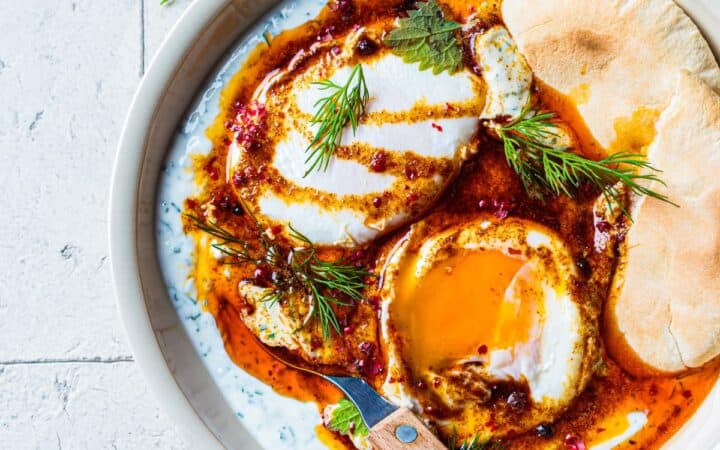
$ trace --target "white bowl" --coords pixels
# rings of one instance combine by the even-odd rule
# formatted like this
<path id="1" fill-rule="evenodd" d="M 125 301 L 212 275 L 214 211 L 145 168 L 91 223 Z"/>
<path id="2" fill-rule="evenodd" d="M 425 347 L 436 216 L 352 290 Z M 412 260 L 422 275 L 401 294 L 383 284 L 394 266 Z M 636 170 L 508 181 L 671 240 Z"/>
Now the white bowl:
<path id="1" fill-rule="evenodd" d="M 110 206 L 110 249 L 116 295 L 121 315 L 136 359 L 157 398 L 185 436 L 191 449 L 213 448 L 256 449 L 262 448 L 237 422 L 235 415 L 212 380 L 180 322 L 168 296 L 156 255 L 155 216 L 158 179 L 167 148 L 183 115 L 207 76 L 223 55 L 255 20 L 279 0 L 195 0 L 170 33 L 149 68 L 136 94 L 124 128 L 115 165 Z M 696 414 L 665 447 L 672 449 L 720 449 L 720 384 L 718 384 Z M 720 6 L 713 12 L 698 0 L 678 0 L 701 28 L 716 54 L 720 54 Z"/>

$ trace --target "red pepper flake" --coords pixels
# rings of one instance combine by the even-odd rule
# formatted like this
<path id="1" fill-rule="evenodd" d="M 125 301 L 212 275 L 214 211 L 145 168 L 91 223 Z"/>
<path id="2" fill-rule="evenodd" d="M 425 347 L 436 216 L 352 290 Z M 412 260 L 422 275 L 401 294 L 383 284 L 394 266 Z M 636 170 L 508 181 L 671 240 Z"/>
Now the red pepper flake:
<path id="1" fill-rule="evenodd" d="M 234 187 L 239 188 L 246 184 L 248 180 L 245 176 L 244 172 L 240 170 L 237 170 L 233 175 L 232 179 L 232 183 Z"/>
<path id="2" fill-rule="evenodd" d="M 434 122 L 433 121 L 432 126 L 433 128 L 439 132 L 443 132 L 443 127 L 440 125 Z"/>
<path id="3" fill-rule="evenodd" d="M 261 165 L 257 170 L 256 172 L 257 180 L 262 182 L 267 180 L 267 174 L 265 173 L 266 169 L 266 165 Z"/>
<path id="4" fill-rule="evenodd" d="M 508 251 L 509 254 L 512 255 L 518 255 L 522 254 L 522 251 L 517 249 L 511 248 L 509 248 Z"/>
<path id="5" fill-rule="evenodd" d="M 253 274 L 253 277 L 256 282 L 264 282 L 269 280 L 271 274 L 269 270 L 265 267 L 260 266 L 262 267 L 257 267 Z"/>
<path id="6" fill-rule="evenodd" d="M 448 102 L 448 103 L 445 104 L 445 108 L 447 111 L 458 112 L 459 110 L 459 108 L 455 106 Z"/>
<path id="7" fill-rule="evenodd" d="M 606 221 L 602 220 L 596 223 L 596 229 L 601 232 L 603 233 L 607 233 L 610 231 L 611 227 L 610 223 Z"/>
<path id="8" fill-rule="evenodd" d="M 366 374 L 372 376 L 376 376 L 383 373 L 384 369 L 381 362 L 376 358 L 372 357 L 365 365 L 366 369 Z"/>
<path id="9" fill-rule="evenodd" d="M 564 440 L 564 444 L 567 450 L 587 450 L 587 448 L 583 441 L 576 435 L 572 434 L 567 434 Z"/>
<path id="10" fill-rule="evenodd" d="M 407 179 L 411 181 L 412 181 L 418 178 L 418 174 L 416 169 L 413 165 L 407 164 L 404 170 L 404 173 Z"/>
<path id="11" fill-rule="evenodd" d="M 350 259 L 352 262 L 356 262 L 360 261 L 366 257 L 366 252 L 361 249 L 354 252 L 350 255 Z"/>
<path id="12" fill-rule="evenodd" d="M 411 205 L 417 201 L 418 199 L 419 201 L 419 194 L 415 192 L 411 192 L 413 193 L 408 194 L 406 198 L 406 201 L 407 205 Z"/>
<path id="13" fill-rule="evenodd" d="M 281 233 L 283 229 L 283 226 L 281 225 L 275 225 L 270 228 L 270 231 L 272 235 L 277 235 Z"/>
<path id="14" fill-rule="evenodd" d="M 375 208 L 379 208 L 382 204 L 382 198 L 380 197 L 374 197 L 372 201 L 373 205 Z"/>
<path id="15" fill-rule="evenodd" d="M 387 168 L 387 154 L 381 151 L 373 154 L 370 164 L 370 168 L 375 172 L 384 172 Z"/>
<path id="16" fill-rule="evenodd" d="M 436 389 L 437 388 L 441 385 L 442 380 L 438 377 L 435 377 L 433 380 L 433 385 Z"/>
<path id="17" fill-rule="evenodd" d="M 253 102 L 247 105 L 236 104 L 237 113 L 236 118 L 236 122 L 230 129 L 236 133 L 235 141 L 246 151 L 252 150 L 253 145 L 265 130 L 266 126 L 267 111 L 264 105 L 258 102 Z"/>
<path id="18" fill-rule="evenodd" d="M 210 203 L 217 208 L 222 211 L 229 211 L 233 208 L 234 204 L 233 199 L 227 194 L 222 191 L 218 190 L 211 194 Z"/>
<path id="19" fill-rule="evenodd" d="M 484 355 L 488 353 L 488 346 L 484 344 L 478 348 L 478 352 L 480 355 Z"/>
<path id="20" fill-rule="evenodd" d="M 689 390 L 685 390 L 682 392 L 682 396 L 686 399 L 690 399 L 692 396 L 692 392 Z"/>
<path id="21" fill-rule="evenodd" d="M 380 305 L 381 300 L 379 296 L 375 295 L 371 295 L 373 296 L 368 297 L 367 302 L 376 310 L 378 310 Z"/>
<path id="22" fill-rule="evenodd" d="M 353 333 L 354 329 L 354 327 L 352 326 L 347 326 L 343 328 L 343 334 L 345 335 L 349 335 Z"/>
<path id="23" fill-rule="evenodd" d="M 337 0 L 329 4 L 330 9 L 335 12 L 340 12 L 346 14 L 351 13 L 354 7 L 352 0 Z"/>
<path id="24" fill-rule="evenodd" d="M 514 207 L 510 201 L 495 199 L 491 200 L 485 199 L 481 199 L 478 203 L 479 209 L 489 211 L 494 215 L 501 220 L 507 218 Z"/>
<path id="25" fill-rule="evenodd" d="M 650 396 L 654 396 L 658 395 L 658 389 L 657 385 L 653 383 L 650 387 L 649 390 L 649 394 Z"/>
<path id="26" fill-rule="evenodd" d="M 427 386 L 426 385 L 424 381 L 420 380 L 416 382 L 416 387 L 421 390 L 425 390 Z"/>
<path id="27" fill-rule="evenodd" d="M 203 167 L 203 170 L 209 175 L 211 179 L 216 180 L 218 180 L 219 176 L 218 170 L 216 166 L 215 165 L 216 160 L 217 162 L 217 157 L 211 157 L 206 163 Z"/>
<path id="28" fill-rule="evenodd" d="M 375 345 L 373 343 L 367 342 L 362 342 L 359 346 L 360 351 L 361 351 L 366 354 L 371 354 L 373 353 L 375 349 Z"/>
<path id="29" fill-rule="evenodd" d="M 497 200 L 493 201 L 494 215 L 499 219 L 503 219 L 507 218 L 509 214 L 512 207 L 509 202 Z"/>
<path id="30" fill-rule="evenodd" d="M 327 42 L 333 39 L 333 33 L 336 29 L 336 27 L 331 25 L 327 27 L 316 37 L 317 41 L 323 42 Z"/>

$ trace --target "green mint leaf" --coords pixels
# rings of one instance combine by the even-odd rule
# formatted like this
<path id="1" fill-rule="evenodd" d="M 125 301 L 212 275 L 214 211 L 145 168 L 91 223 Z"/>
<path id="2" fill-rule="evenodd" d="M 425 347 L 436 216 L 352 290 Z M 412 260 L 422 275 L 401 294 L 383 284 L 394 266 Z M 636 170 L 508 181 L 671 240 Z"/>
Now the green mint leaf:
<path id="1" fill-rule="evenodd" d="M 420 70 L 432 69 L 435 75 L 447 71 L 452 74 L 462 69 L 463 61 L 462 49 L 455 36 L 455 31 L 462 27 L 457 23 L 445 19 L 441 9 L 435 0 L 429 0 L 425 3 L 420 3 L 417 10 L 410 10 L 408 18 L 400 19 L 398 28 L 391 31 L 385 40 L 386 45 L 393 49 L 393 53 L 403 58 L 406 63 L 419 63 Z"/>
<path id="2" fill-rule="evenodd" d="M 331 430 L 346 435 L 363 436 L 367 436 L 369 431 L 362 417 L 360 412 L 353 403 L 346 399 L 342 399 L 339 403 L 337 408 L 333 412 L 328 427 Z M 351 426 L 354 428 L 351 433 Z"/>

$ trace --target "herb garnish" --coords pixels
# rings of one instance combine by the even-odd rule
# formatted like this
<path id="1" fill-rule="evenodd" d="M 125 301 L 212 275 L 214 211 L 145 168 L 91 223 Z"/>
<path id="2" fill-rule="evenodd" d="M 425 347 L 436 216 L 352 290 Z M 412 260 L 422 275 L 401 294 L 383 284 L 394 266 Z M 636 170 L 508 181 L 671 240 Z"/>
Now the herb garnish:
<path id="1" fill-rule="evenodd" d="M 418 5 L 418 9 L 408 11 L 409 18 L 399 19 L 399 27 L 391 31 L 385 40 L 386 44 L 393 49 L 393 53 L 403 57 L 404 61 L 408 63 L 420 62 L 420 71 L 432 68 L 435 75 L 447 70 L 451 74 L 461 70 L 463 63 L 463 56 L 461 47 L 456 39 L 455 32 L 462 25 L 444 18 L 442 10 L 435 0 L 429 0 Z"/>
<path id="2" fill-rule="evenodd" d="M 320 259 L 314 246 L 306 237 L 291 227 L 291 237 L 303 243 L 303 246 L 286 250 L 268 236 L 264 228 L 254 217 L 259 248 L 237 237 L 213 221 L 204 221 L 192 214 L 185 214 L 198 229 L 216 238 L 219 242 L 211 245 L 229 259 L 224 263 L 231 265 L 252 265 L 258 268 L 267 268 L 274 274 L 265 281 L 268 286 L 268 292 L 260 301 L 273 304 L 290 301 L 292 294 L 301 294 L 312 308 L 311 316 L 314 322 L 320 325 L 324 339 L 331 339 L 331 329 L 340 334 L 340 326 L 332 305 L 349 306 L 351 301 L 360 301 L 363 297 L 362 292 L 366 285 L 365 278 L 375 276 L 366 270 L 353 265 L 347 265 L 341 261 L 328 262 Z"/>
<path id="3" fill-rule="evenodd" d="M 668 197 L 649 188 L 642 182 L 655 182 L 666 185 L 658 175 L 660 171 L 651 165 L 642 154 L 623 152 L 615 153 L 599 161 L 591 160 L 572 152 L 570 148 L 555 145 L 555 141 L 560 138 L 555 120 L 556 115 L 550 112 L 542 113 L 526 110 L 519 118 L 506 125 L 495 128 L 503 142 L 506 159 L 511 168 L 519 174 L 526 190 L 532 196 L 542 199 L 545 193 L 573 197 L 585 183 L 601 191 L 609 208 L 619 207 L 625 215 L 630 217 L 620 198 L 618 182 L 634 194 L 648 196 L 676 206 Z"/>
<path id="4" fill-rule="evenodd" d="M 369 93 L 363 71 L 362 65 L 358 64 L 353 69 L 348 79 L 344 85 L 339 85 L 330 80 L 324 80 L 313 84 L 319 86 L 320 90 L 327 91 L 328 95 L 317 101 L 315 105 L 316 112 L 310 123 L 319 127 L 312 142 L 306 150 L 309 154 L 305 163 L 310 165 L 304 176 L 308 176 L 313 170 L 327 170 L 331 158 L 335 150 L 341 143 L 344 127 L 350 122 L 354 134 L 358 129 L 359 119 L 365 111 L 369 98 Z"/>
<path id="5" fill-rule="evenodd" d="M 369 432 L 368 428 L 364 421 L 360 412 L 356 406 L 350 401 L 346 399 L 341 399 L 336 409 L 332 412 L 330 420 L 328 424 L 328 429 L 345 435 L 362 436 L 367 436 Z"/>
<path id="6" fill-rule="evenodd" d="M 451 450 L 504 450 L 504 447 L 500 441 L 495 440 L 479 441 L 478 435 L 475 436 L 470 440 L 458 444 L 458 439 L 457 432 L 454 433 L 448 444 L 448 448 Z"/>

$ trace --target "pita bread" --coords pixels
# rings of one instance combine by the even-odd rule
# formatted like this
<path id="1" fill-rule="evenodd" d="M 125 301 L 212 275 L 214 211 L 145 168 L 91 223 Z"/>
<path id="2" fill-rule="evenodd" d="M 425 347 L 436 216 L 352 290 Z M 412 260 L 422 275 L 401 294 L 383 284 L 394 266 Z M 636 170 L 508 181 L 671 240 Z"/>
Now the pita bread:
<path id="1" fill-rule="evenodd" d="M 635 209 L 635 222 L 629 231 L 606 311 L 606 318 L 643 363 L 663 372 L 675 372 L 702 366 L 720 353 L 720 97 L 698 77 L 688 72 L 681 72 L 677 89 L 667 110 L 663 112 L 657 124 L 658 135 L 648 150 L 648 157 L 655 166 L 664 171 L 662 178 L 667 182 L 667 188 L 657 184 L 652 186 L 655 191 L 666 192 L 680 208 L 646 197 Z"/>
<path id="2" fill-rule="evenodd" d="M 611 150 L 640 150 L 652 141 L 652 129 L 658 114 L 666 108 L 674 92 L 678 71 L 685 69 L 698 75 L 716 91 L 720 93 L 720 70 L 707 43 L 689 17 L 672 0 L 504 0 L 502 10 L 504 20 L 537 77 L 558 91 L 575 99 L 579 110 L 593 135 L 602 146 Z M 621 136 L 641 128 L 648 130 L 645 137 Z"/>

